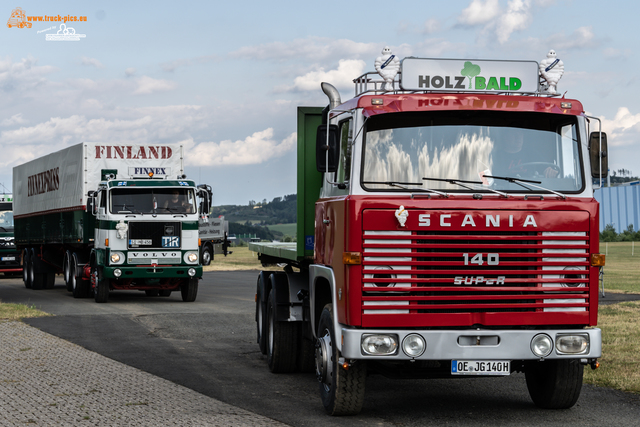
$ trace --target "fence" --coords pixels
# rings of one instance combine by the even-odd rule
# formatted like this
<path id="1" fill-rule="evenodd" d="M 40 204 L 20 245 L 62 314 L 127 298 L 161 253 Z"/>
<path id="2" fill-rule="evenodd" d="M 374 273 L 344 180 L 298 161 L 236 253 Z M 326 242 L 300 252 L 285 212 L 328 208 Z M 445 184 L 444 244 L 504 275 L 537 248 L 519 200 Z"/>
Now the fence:
<path id="1" fill-rule="evenodd" d="M 606 225 L 612 224 L 618 234 L 627 229 L 629 224 L 633 224 L 635 230 L 640 230 L 640 185 L 625 185 L 627 186 L 604 187 L 596 190 L 594 195 L 600 204 L 600 231 L 603 231 Z"/>

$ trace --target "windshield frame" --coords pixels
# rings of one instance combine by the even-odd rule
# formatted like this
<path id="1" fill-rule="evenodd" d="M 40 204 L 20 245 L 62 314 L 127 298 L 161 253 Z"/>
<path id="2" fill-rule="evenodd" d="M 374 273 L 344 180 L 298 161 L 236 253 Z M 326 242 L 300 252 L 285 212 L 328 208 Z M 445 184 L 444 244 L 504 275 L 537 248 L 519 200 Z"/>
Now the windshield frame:
<path id="1" fill-rule="evenodd" d="M 587 183 L 589 172 L 584 160 L 584 122 L 581 117 L 573 114 L 565 114 L 525 111 L 450 110 L 445 111 L 415 112 L 387 113 L 371 117 L 365 122 L 361 138 L 362 144 L 359 162 L 360 188 L 366 193 L 404 193 L 411 192 L 412 188 L 398 188 L 397 186 L 373 187 L 366 185 L 374 180 L 370 177 L 365 177 L 367 157 L 367 138 L 371 132 L 376 130 L 419 127 L 427 127 L 432 125 L 428 122 L 436 115 L 439 123 L 434 126 L 459 126 L 486 127 L 510 129 L 523 129 L 527 131 L 542 131 L 557 134 L 559 138 L 563 138 L 559 125 L 572 127 L 573 134 L 571 150 L 574 161 L 579 163 L 577 171 L 580 175 L 579 179 L 574 178 L 577 188 L 561 189 L 548 185 L 548 181 L 540 187 L 527 191 L 524 187 L 509 188 L 478 186 L 472 189 L 456 186 L 457 188 L 434 186 L 432 181 L 427 180 L 423 181 L 421 186 L 415 186 L 415 191 L 434 190 L 449 193 L 467 194 L 478 193 L 495 193 L 494 189 L 511 194 L 525 194 L 532 192 L 550 194 L 557 192 L 574 195 L 584 193 L 588 187 Z M 526 123 L 526 115 L 539 119 L 529 126 L 500 126 L 500 122 L 509 123 L 508 119 L 515 120 L 519 123 Z M 540 119 L 546 120 L 556 125 L 556 131 L 542 129 L 535 124 L 540 123 Z M 464 182 L 464 178 L 457 176 L 449 176 L 443 177 L 433 175 L 442 181 L 451 180 Z M 400 125 L 396 127 L 381 125 L 379 118 L 393 125 L 394 120 Z M 387 181 L 394 182 L 392 178 L 379 181 Z M 562 140 L 556 140 L 556 144 L 562 144 Z M 463 121 L 471 116 L 468 123 Z M 514 175 L 511 178 L 520 179 Z M 492 171 L 495 176 L 500 175 Z M 481 120 L 488 119 L 486 123 Z M 415 123 L 410 125 L 406 123 Z"/>
<path id="2" fill-rule="evenodd" d="M 180 187 L 136 186 L 119 186 L 109 188 L 106 202 L 108 213 L 112 215 L 129 215 L 133 214 L 144 215 L 189 215 L 198 214 L 196 193 L 194 187 Z M 150 199 L 146 209 L 139 209 L 140 205 L 136 206 L 135 204 L 129 207 L 125 203 L 126 209 L 116 210 L 113 206 L 120 206 L 123 204 L 114 204 L 114 195 L 121 197 L 136 197 L 135 192 L 149 195 Z M 179 192 L 179 201 L 186 200 L 187 204 L 185 207 L 169 206 L 171 193 Z M 131 193 L 127 195 L 117 193 L 121 192 Z M 156 207 L 154 207 L 154 199 Z"/>

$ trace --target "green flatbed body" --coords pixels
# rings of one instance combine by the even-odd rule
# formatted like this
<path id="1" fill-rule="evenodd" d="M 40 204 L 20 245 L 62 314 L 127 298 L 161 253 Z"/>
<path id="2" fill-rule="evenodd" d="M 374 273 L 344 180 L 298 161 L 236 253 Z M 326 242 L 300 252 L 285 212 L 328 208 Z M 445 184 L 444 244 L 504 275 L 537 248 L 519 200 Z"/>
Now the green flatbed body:
<path id="1" fill-rule="evenodd" d="M 296 242 L 289 243 L 275 242 L 256 242 L 254 243 L 249 243 L 249 250 L 256 252 L 261 256 L 265 255 L 268 257 L 273 258 L 276 263 L 278 259 L 284 262 L 289 261 L 298 261 Z"/>

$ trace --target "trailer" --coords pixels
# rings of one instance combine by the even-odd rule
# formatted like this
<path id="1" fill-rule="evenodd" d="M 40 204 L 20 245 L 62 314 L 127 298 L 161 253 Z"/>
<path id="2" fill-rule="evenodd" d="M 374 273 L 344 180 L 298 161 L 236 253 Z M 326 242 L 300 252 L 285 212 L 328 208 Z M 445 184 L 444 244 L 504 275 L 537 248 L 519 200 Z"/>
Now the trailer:
<path id="1" fill-rule="evenodd" d="M 597 118 L 587 116 L 580 101 L 557 96 L 556 86 L 565 67 L 552 50 L 543 61 L 496 61 L 413 58 L 397 59 L 387 47 L 376 61 L 376 70 L 356 78 L 356 97 L 344 102 L 333 85 L 321 84 L 330 101 L 328 107 L 298 107 L 298 227 L 296 244 L 249 243 L 264 265 L 286 265 L 281 272 L 262 271 L 257 278 L 255 315 L 258 344 L 271 372 L 311 371 L 317 375 L 322 404 L 329 415 L 354 415 L 362 409 L 367 375 L 381 374 L 391 378 L 473 378 L 523 373 L 533 403 L 542 408 L 571 408 L 579 398 L 584 366 L 597 368 L 602 346 L 601 331 L 597 328 L 598 280 L 605 256 L 599 253 L 598 208 L 591 179 L 607 177 L 607 141 Z"/>
<path id="2" fill-rule="evenodd" d="M 198 195 L 204 192 L 184 176 L 182 147 L 169 145 L 129 145 L 94 143 L 81 143 L 41 157 L 14 168 L 13 181 L 16 244 L 22 255 L 24 285 L 32 289 L 53 288 L 56 274 L 62 274 L 68 291 L 76 298 L 93 296 L 96 302 L 106 302 L 111 290 L 141 290 L 152 296 L 168 296 L 174 291 L 180 291 L 183 301 L 191 302 L 196 299 L 199 281 L 203 275 L 199 254 L 198 215 Z M 208 201 L 199 208 L 209 211 Z"/>
<path id="3" fill-rule="evenodd" d="M 228 248 L 230 244 L 228 237 L 228 233 L 229 225 L 223 216 L 216 218 L 210 216 L 208 211 L 205 213 L 204 206 L 211 206 L 212 192 L 210 185 L 203 184 L 198 186 L 200 190 L 200 210 L 201 214 L 199 220 L 200 253 L 200 257 L 203 266 L 208 266 L 213 261 L 215 253 L 221 253 L 225 256 L 229 253 Z"/>

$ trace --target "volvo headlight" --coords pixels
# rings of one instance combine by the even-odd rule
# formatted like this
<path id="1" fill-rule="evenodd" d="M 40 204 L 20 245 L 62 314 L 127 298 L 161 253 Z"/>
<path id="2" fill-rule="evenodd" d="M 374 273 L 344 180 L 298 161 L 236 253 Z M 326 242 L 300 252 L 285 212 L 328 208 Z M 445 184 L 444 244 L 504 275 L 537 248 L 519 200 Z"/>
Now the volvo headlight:
<path id="1" fill-rule="evenodd" d="M 531 351 L 538 357 L 544 357 L 548 356 L 551 352 L 553 348 L 553 341 L 548 335 L 544 334 L 538 334 L 532 339 L 531 344 Z"/>
<path id="2" fill-rule="evenodd" d="M 184 260 L 186 263 L 193 264 L 198 262 L 198 254 L 195 252 L 186 252 L 184 256 Z"/>
<path id="3" fill-rule="evenodd" d="M 398 340 L 396 335 L 376 334 L 370 334 L 368 335 L 363 335 L 361 346 L 363 353 L 369 355 L 391 355 L 396 354 L 398 346 Z"/>
<path id="4" fill-rule="evenodd" d="M 110 263 L 113 264 L 117 265 L 119 264 L 123 264 L 125 260 L 124 254 L 120 252 L 111 252 L 110 257 Z"/>

